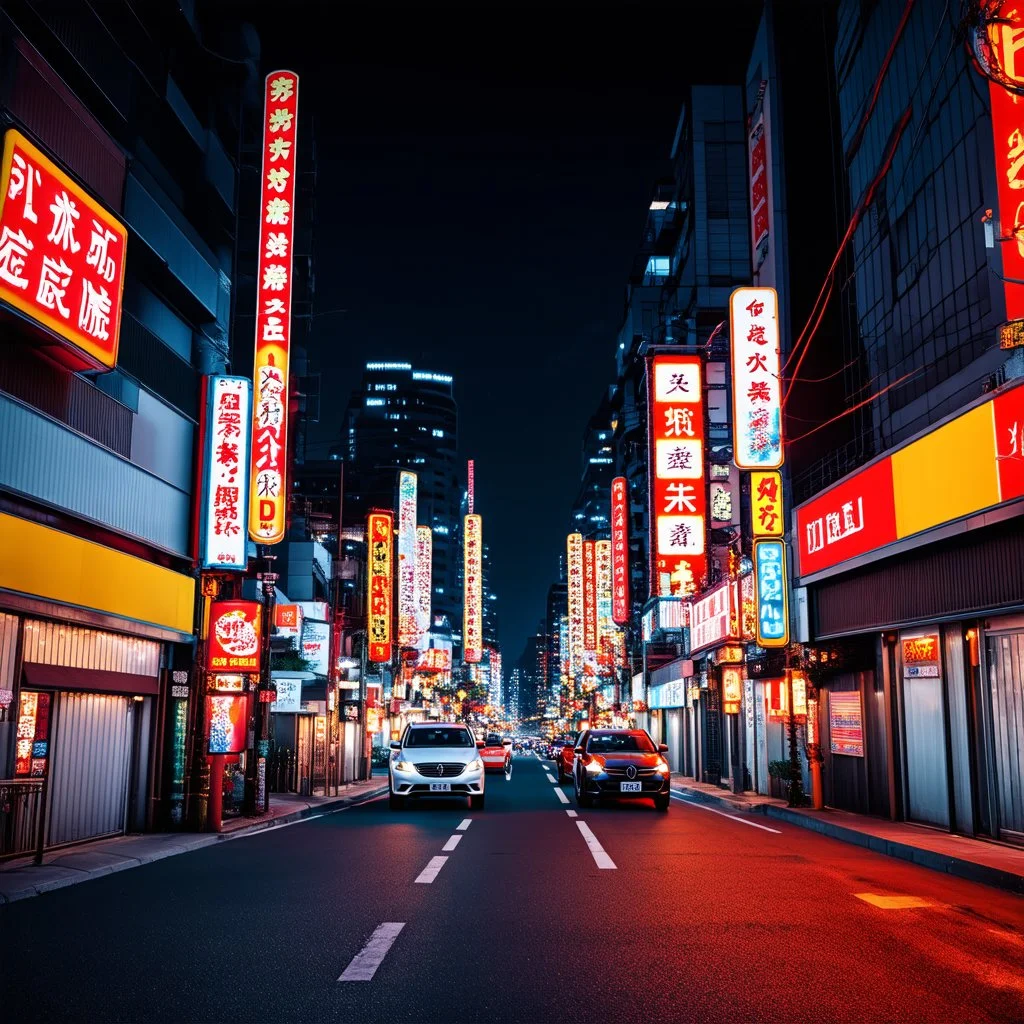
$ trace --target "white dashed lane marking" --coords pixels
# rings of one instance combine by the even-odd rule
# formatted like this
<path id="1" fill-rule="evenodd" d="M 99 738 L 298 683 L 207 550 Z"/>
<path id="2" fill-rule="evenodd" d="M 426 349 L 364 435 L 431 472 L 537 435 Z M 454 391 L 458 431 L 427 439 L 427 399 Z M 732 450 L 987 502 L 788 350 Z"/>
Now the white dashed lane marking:
<path id="1" fill-rule="evenodd" d="M 584 838 L 598 868 L 603 869 L 616 869 L 616 865 L 605 851 L 592 831 L 584 821 L 577 819 L 576 824 Z"/>
<path id="2" fill-rule="evenodd" d="M 449 852 L 454 851 L 463 837 L 462 834 L 456 833 L 450 837 L 442 848 L 443 852 Z"/>
<path id="3" fill-rule="evenodd" d="M 457 827 L 457 831 L 464 831 L 468 829 L 473 819 L 464 819 Z"/>
<path id="4" fill-rule="evenodd" d="M 566 811 L 567 815 L 571 818 L 577 818 L 577 812 L 572 809 L 567 809 Z"/>
<path id="5" fill-rule="evenodd" d="M 557 787 L 553 790 L 560 802 L 568 805 L 569 801 L 563 790 L 559 787 Z"/>
<path id="6" fill-rule="evenodd" d="M 397 937 L 404 927 L 404 923 L 394 922 L 385 922 L 378 926 L 364 947 L 353 959 L 337 980 L 340 982 L 370 981 Z"/>
<path id="7" fill-rule="evenodd" d="M 415 883 L 424 884 L 430 884 L 434 881 L 441 869 L 449 858 L 445 856 L 434 856 L 420 874 L 415 880 Z"/>

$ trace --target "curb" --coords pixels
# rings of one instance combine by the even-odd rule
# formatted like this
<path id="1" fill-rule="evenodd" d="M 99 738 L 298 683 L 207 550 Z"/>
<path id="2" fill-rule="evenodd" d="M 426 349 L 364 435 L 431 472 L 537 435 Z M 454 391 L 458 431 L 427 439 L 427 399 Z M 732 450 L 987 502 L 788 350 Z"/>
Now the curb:
<path id="1" fill-rule="evenodd" d="M 330 813 L 376 799 L 388 790 L 385 781 L 380 787 L 349 796 L 337 798 L 327 803 L 309 806 L 278 817 L 256 822 L 228 833 L 211 834 L 182 833 L 189 838 L 187 845 L 175 846 L 141 857 L 124 856 L 123 863 L 105 864 L 89 870 L 28 885 L 24 888 L 7 894 L 0 892 L 0 907 L 9 904 L 105 876 L 204 848 L 279 826 Z"/>
<path id="2" fill-rule="evenodd" d="M 764 804 L 756 808 L 756 813 L 775 818 L 866 849 L 966 880 L 983 884 L 1024 896 L 1024 876 L 999 869 L 861 832 L 830 822 L 793 812 L 787 808 Z"/>
<path id="3" fill-rule="evenodd" d="M 737 813 L 756 813 L 754 808 L 742 802 L 730 800 L 727 796 L 720 796 L 686 788 L 677 788 L 673 787 L 672 792 L 688 802 L 706 804 Z"/>

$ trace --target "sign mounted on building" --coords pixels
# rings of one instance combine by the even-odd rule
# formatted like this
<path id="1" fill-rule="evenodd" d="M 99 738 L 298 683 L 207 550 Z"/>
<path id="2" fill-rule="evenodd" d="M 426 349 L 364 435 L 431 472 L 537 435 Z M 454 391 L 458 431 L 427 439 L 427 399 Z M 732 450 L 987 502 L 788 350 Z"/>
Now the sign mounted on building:
<path id="1" fill-rule="evenodd" d="M 771 213 L 770 202 L 768 132 L 766 116 L 768 105 L 768 81 L 762 81 L 750 121 L 748 136 L 752 261 L 754 274 L 758 271 L 767 256 L 770 239 L 770 225 Z"/>
<path id="2" fill-rule="evenodd" d="M 764 539 L 754 541 L 754 571 L 757 611 L 757 644 L 763 647 L 785 647 L 789 641 L 788 606 L 788 586 L 785 545 L 782 540 Z"/>
<path id="3" fill-rule="evenodd" d="M 217 754 L 237 754 L 243 752 L 246 748 L 248 712 L 248 695 L 212 695 L 206 697 L 207 719 L 209 734 L 208 753 L 212 755 Z"/>
<path id="4" fill-rule="evenodd" d="M 482 546 L 482 518 L 475 513 L 464 517 L 464 611 L 463 634 L 463 661 L 470 664 L 481 663 L 483 652 Z"/>
<path id="5" fill-rule="evenodd" d="M 583 579 L 584 601 L 584 649 L 588 652 L 593 652 L 597 650 L 597 577 L 595 545 L 593 541 L 583 541 L 583 560 L 584 572 Z"/>
<path id="6" fill-rule="evenodd" d="M 57 358 L 77 369 L 113 368 L 117 363 L 127 237 L 126 227 L 17 130 L 6 130 L 0 184 L 0 299 L 69 343 Z"/>
<path id="7" fill-rule="evenodd" d="M 839 691 L 831 690 L 829 694 L 830 748 L 832 753 L 847 756 L 864 757 L 863 717 L 860 691 Z"/>
<path id="8" fill-rule="evenodd" d="M 368 557 L 368 655 L 372 663 L 390 663 L 392 656 L 392 607 L 393 577 L 393 522 L 391 512 L 371 512 L 367 519 Z"/>
<path id="9" fill-rule="evenodd" d="M 648 408 L 650 443 L 649 467 L 651 508 L 651 596 L 689 596 L 699 591 L 706 572 L 705 534 L 706 496 L 704 461 L 704 419 L 701 357 L 696 355 L 654 355 L 648 364 Z"/>
<path id="10" fill-rule="evenodd" d="M 210 606 L 210 616 L 208 630 L 206 667 L 208 671 L 258 672 L 260 667 L 262 608 L 257 601 L 213 601 Z"/>
<path id="11" fill-rule="evenodd" d="M 203 449 L 203 482 L 200 503 L 200 564 L 203 569 L 243 571 L 247 569 L 246 549 L 248 538 L 246 519 L 248 507 L 249 449 L 251 415 L 251 383 L 247 378 L 215 375 L 208 378 L 206 397 Z"/>
<path id="12" fill-rule="evenodd" d="M 690 634 L 691 644 L 690 653 L 694 654 L 727 641 L 738 639 L 738 604 L 737 585 L 735 581 L 725 581 L 700 599 L 692 602 L 690 614 Z"/>
<path id="13" fill-rule="evenodd" d="M 784 462 L 782 434 L 780 341 L 777 293 L 771 287 L 745 287 L 734 290 L 730 298 L 730 320 L 733 396 L 734 461 L 738 468 L 748 470 L 778 469 Z"/>
<path id="14" fill-rule="evenodd" d="M 628 484 L 625 477 L 617 477 L 611 483 L 611 534 L 612 556 L 612 618 L 617 625 L 624 625 L 629 622 L 630 612 L 629 550 L 628 519 L 629 511 Z"/>
<path id="15" fill-rule="evenodd" d="M 783 537 L 785 529 L 782 482 L 780 473 L 775 471 L 753 472 L 750 476 L 750 485 L 753 535 L 761 537 Z"/>
<path id="16" fill-rule="evenodd" d="M 274 608 L 275 616 L 275 624 L 278 632 L 296 636 L 301 634 L 303 621 L 303 609 L 297 604 L 289 605 L 275 604 Z"/>
<path id="17" fill-rule="evenodd" d="M 418 524 L 416 534 L 416 564 L 415 581 L 418 631 L 421 638 L 430 629 L 432 602 L 432 527 Z"/>
<path id="18" fill-rule="evenodd" d="M 805 577 L 875 551 L 930 529 L 1024 496 L 1024 385 L 1018 384 L 967 410 L 845 478 L 796 509 L 796 529 L 799 575 Z"/>
<path id="19" fill-rule="evenodd" d="M 416 647 L 419 641 L 418 608 L 416 585 L 417 510 L 418 479 L 415 473 L 403 470 L 399 475 L 398 577 L 398 623 L 399 645 L 403 647 Z"/>
<path id="20" fill-rule="evenodd" d="M 301 656 L 309 664 L 309 670 L 318 675 L 325 676 L 329 673 L 330 627 L 328 623 L 305 619 L 302 630 Z"/>
<path id="21" fill-rule="evenodd" d="M 291 71 L 275 71 L 266 77 L 262 148 L 262 165 L 254 376 L 254 411 L 252 423 L 252 454 L 249 534 L 256 543 L 276 544 L 284 537 L 288 489 L 287 485 L 289 372 L 296 175 L 298 76 Z"/>
<path id="22" fill-rule="evenodd" d="M 578 533 L 571 533 L 567 539 L 567 605 L 568 627 L 568 662 L 570 679 L 582 670 L 585 646 L 584 549 L 582 535 Z"/>
<path id="23" fill-rule="evenodd" d="M 297 678 L 275 678 L 274 682 L 276 689 L 276 699 L 272 702 L 270 710 L 277 713 L 298 713 L 301 705 L 302 680 Z"/>

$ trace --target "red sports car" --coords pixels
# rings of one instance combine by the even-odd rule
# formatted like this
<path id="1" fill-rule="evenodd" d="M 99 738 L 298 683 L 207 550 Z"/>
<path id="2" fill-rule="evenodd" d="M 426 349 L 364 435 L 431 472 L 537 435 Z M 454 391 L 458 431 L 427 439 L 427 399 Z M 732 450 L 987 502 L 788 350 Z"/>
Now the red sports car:
<path id="1" fill-rule="evenodd" d="M 485 745 L 480 749 L 479 754 L 484 763 L 485 771 L 490 772 L 503 772 L 507 775 L 511 774 L 512 758 L 512 739 L 504 738 L 497 734 L 487 734 L 485 741 Z"/>

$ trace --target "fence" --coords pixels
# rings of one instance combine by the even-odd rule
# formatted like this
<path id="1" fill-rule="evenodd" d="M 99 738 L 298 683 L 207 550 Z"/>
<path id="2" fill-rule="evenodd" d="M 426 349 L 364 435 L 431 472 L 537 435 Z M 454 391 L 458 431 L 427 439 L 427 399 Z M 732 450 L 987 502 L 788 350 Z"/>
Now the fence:
<path id="1" fill-rule="evenodd" d="M 41 861 L 43 838 L 45 794 L 44 783 L 41 779 L 0 780 L 0 860 L 35 853 L 37 862 Z"/>

